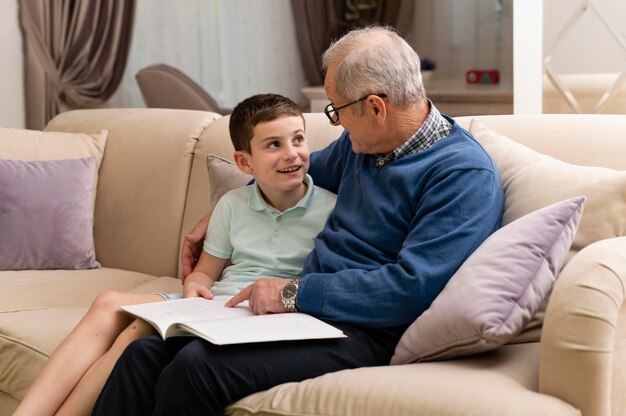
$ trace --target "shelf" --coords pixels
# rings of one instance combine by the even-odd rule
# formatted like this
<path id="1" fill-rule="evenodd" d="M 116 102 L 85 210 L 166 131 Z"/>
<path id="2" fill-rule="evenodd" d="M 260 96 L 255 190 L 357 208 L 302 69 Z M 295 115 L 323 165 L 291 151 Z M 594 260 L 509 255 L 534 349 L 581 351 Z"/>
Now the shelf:
<path id="1" fill-rule="evenodd" d="M 511 82 L 504 81 L 498 84 L 467 84 L 464 79 L 439 79 L 435 76 L 426 81 L 424 85 L 428 96 L 442 113 L 452 116 L 474 115 L 513 114 L 513 91 Z M 310 112 L 322 112 L 324 108 L 329 102 L 322 86 L 301 88 L 303 95 L 307 98 Z"/>

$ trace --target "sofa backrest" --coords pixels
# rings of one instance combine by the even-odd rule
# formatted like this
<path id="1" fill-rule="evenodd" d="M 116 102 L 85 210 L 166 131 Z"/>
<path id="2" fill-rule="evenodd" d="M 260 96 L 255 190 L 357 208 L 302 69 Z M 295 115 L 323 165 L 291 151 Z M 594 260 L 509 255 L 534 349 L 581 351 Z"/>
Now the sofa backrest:
<path id="1" fill-rule="evenodd" d="M 472 119 L 478 119 L 485 125 L 510 138 L 541 153 L 549 155 L 569 163 L 586 166 L 601 166 L 619 170 L 626 170 L 626 115 L 570 114 L 542 114 L 540 115 L 519 115 L 469 116 L 455 118 L 459 124 L 468 129 Z"/>
<path id="2" fill-rule="evenodd" d="M 73 132 L 96 132 L 102 129 L 108 129 L 108 138 L 100 171 L 96 200 L 94 226 L 95 247 L 97 258 L 104 267 L 125 269 L 160 276 L 176 276 L 178 264 L 178 245 L 193 154 L 199 137 L 206 127 L 221 115 L 214 113 L 184 110 L 144 109 L 98 109 L 70 111 L 57 116 L 47 125 L 46 130 Z"/>
<path id="3" fill-rule="evenodd" d="M 179 253 L 184 235 L 209 211 L 209 192 L 206 156 L 212 154 L 232 160 L 233 149 L 228 132 L 228 118 L 214 113 L 186 110 L 156 109 L 99 109 L 70 111 L 55 117 L 45 130 L 92 133 L 108 128 L 109 136 L 101 167 L 96 200 L 94 237 L 97 257 L 104 267 L 118 268 L 156 275 L 176 276 L 180 274 Z M 626 170 L 626 139 L 626 116 L 598 115 L 504 115 L 496 116 L 460 117 L 455 120 L 468 129 L 472 118 L 478 118 L 486 125 L 531 148 L 570 163 Z M 307 135 L 311 150 L 321 149 L 342 133 L 341 126 L 331 126 L 323 113 L 305 114 Z"/>

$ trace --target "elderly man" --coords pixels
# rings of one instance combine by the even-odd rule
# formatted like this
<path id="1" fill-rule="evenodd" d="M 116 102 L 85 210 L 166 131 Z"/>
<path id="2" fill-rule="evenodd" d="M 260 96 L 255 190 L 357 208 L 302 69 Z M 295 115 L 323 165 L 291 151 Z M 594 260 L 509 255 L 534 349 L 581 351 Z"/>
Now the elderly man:
<path id="1" fill-rule="evenodd" d="M 345 133 L 325 149 L 311 156 L 310 173 L 316 184 L 337 193 L 337 203 L 306 262 L 301 279 L 288 280 L 268 277 L 257 281 L 230 300 L 230 306 L 247 299 L 255 314 L 282 313 L 298 310 L 319 317 L 344 331 L 348 338 L 340 339 L 217 347 L 199 339 L 185 337 L 163 341 L 154 335 L 132 343 L 118 362 L 99 399 L 94 414 L 221 414 L 228 404 L 247 395 L 286 382 L 297 381 L 344 369 L 388 364 L 396 344 L 407 326 L 425 311 L 463 261 L 500 225 L 504 197 L 494 163 L 470 134 L 444 115 L 427 99 L 421 82 L 420 61 L 414 50 L 390 28 L 372 27 L 351 31 L 325 51 L 323 63 L 326 70 L 325 91 L 331 101 L 325 111 L 331 123 L 343 125 Z M 207 224 L 200 223 L 188 238 L 184 254 L 185 274 L 190 271 L 192 254 L 202 239 Z"/>

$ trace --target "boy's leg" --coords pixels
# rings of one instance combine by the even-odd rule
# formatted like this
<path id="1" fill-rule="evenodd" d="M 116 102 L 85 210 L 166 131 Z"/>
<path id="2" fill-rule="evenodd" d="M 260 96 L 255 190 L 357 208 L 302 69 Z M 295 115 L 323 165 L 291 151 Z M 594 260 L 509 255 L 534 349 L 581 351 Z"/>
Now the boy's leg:
<path id="1" fill-rule="evenodd" d="M 72 331 L 57 348 L 47 362 L 42 371 L 29 390 L 26 396 L 19 406 L 14 415 L 51 415 L 55 413 L 66 399 L 86 372 L 111 346 L 117 337 L 135 318 L 120 309 L 119 305 L 149 302 L 162 300 L 162 296 L 145 294 L 134 294 L 119 292 L 107 292 L 97 297 L 86 314 Z"/>
<path id="2" fill-rule="evenodd" d="M 92 412 L 94 404 L 113 368 L 119 357 L 127 346 L 133 341 L 156 332 L 151 325 L 140 319 L 136 319 L 118 336 L 111 348 L 90 367 L 70 394 L 56 414 L 58 416 L 88 415 Z"/>
<path id="3" fill-rule="evenodd" d="M 332 323 L 345 332 L 348 338 L 328 340 L 314 340 L 217 346 L 196 338 L 175 339 L 164 342 L 155 337 L 148 337 L 133 343 L 121 357 L 96 404 L 94 415 L 113 415 L 125 410 L 127 414 L 150 414 L 165 415 L 170 414 L 191 415 L 195 414 L 220 415 L 228 404 L 257 391 L 262 391 L 282 383 L 301 380 L 344 369 L 387 364 L 404 329 L 390 330 L 365 329 L 343 324 Z"/>

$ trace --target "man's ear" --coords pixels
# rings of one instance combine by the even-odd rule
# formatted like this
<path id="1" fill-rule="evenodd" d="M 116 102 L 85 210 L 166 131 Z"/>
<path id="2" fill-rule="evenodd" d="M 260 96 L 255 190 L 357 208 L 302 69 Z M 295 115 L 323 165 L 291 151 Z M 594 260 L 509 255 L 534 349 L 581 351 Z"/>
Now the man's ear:
<path id="1" fill-rule="evenodd" d="M 371 95 L 367 100 L 367 104 L 370 110 L 378 122 L 381 123 L 386 119 L 387 114 L 387 110 L 385 101 L 380 97 L 375 95 Z"/>
<path id="2" fill-rule="evenodd" d="M 252 174 L 253 172 L 252 168 L 249 163 L 249 160 L 250 156 L 247 152 L 241 151 L 235 151 L 234 154 L 234 159 L 237 166 L 241 171 L 247 174 Z"/>

